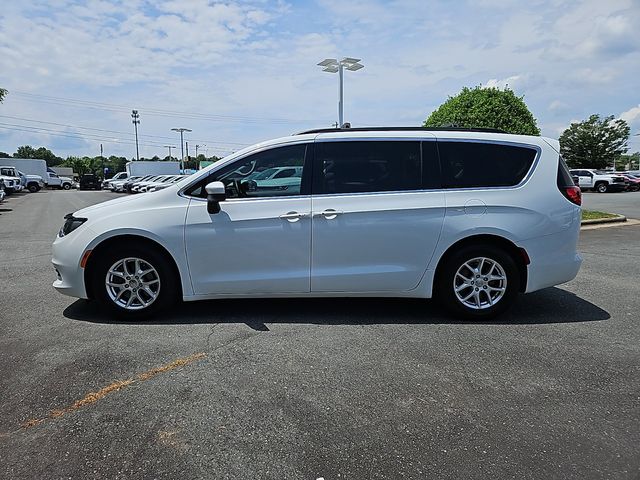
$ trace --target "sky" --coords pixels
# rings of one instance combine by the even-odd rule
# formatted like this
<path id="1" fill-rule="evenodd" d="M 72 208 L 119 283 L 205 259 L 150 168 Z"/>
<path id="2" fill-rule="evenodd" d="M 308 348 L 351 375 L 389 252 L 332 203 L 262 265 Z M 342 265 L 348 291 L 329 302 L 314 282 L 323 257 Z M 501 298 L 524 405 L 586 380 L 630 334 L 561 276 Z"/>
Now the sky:
<path id="1" fill-rule="evenodd" d="M 324 58 L 360 57 L 365 69 L 345 74 L 345 120 L 355 126 L 420 125 L 440 104 L 466 86 L 509 87 L 525 99 L 544 135 L 556 138 L 571 122 L 582 120 L 594 113 L 626 119 L 634 133 L 640 133 L 640 0 L 528 0 L 484 0 L 466 1 L 406 0 L 228 1 L 194 0 L 24 0 L 4 3 L 0 12 L 0 86 L 10 91 L 0 107 L 0 151 L 14 153 L 19 145 L 45 146 L 59 155 L 99 155 L 101 142 L 106 155 L 136 156 L 131 110 L 139 110 L 140 156 L 167 155 L 166 145 L 180 146 L 179 136 L 171 128 L 188 127 L 189 152 L 221 156 L 256 142 L 312 128 L 330 127 L 337 119 L 338 76 L 323 72 L 316 64 Z M 640 135 L 631 139 L 630 151 L 640 150 Z"/>

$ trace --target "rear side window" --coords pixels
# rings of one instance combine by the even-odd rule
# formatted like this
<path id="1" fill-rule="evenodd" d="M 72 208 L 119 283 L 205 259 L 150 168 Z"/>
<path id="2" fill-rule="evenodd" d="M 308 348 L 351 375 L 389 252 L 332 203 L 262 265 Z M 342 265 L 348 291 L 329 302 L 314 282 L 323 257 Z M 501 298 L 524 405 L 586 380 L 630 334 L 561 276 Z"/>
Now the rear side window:
<path id="1" fill-rule="evenodd" d="M 441 161 L 443 186 L 447 188 L 496 187 L 515 186 L 522 181 L 531 167 L 536 155 L 536 150 L 531 148 L 501 144 L 472 142 L 458 142 L 438 141 L 438 148 Z"/>
<path id="2" fill-rule="evenodd" d="M 557 184 L 559 188 L 574 186 L 575 184 L 572 177 L 572 174 L 563 158 L 564 157 L 559 156 L 559 161 L 557 177 Z"/>
<path id="3" fill-rule="evenodd" d="M 416 190 L 421 188 L 422 174 L 420 142 L 414 141 L 348 141 L 344 142 L 318 142 L 315 147 L 314 194 L 334 194 Z"/>

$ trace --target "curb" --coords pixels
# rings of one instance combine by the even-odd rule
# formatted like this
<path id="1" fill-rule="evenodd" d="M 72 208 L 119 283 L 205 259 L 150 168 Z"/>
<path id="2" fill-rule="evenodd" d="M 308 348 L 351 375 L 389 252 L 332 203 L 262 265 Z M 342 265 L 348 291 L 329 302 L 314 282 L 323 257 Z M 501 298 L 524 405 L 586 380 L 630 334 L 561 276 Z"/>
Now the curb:
<path id="1" fill-rule="evenodd" d="M 615 217 L 598 219 L 582 220 L 581 223 L 582 226 L 591 225 L 605 224 L 618 223 L 622 223 L 627 222 L 627 218 L 623 215 L 618 215 Z"/>

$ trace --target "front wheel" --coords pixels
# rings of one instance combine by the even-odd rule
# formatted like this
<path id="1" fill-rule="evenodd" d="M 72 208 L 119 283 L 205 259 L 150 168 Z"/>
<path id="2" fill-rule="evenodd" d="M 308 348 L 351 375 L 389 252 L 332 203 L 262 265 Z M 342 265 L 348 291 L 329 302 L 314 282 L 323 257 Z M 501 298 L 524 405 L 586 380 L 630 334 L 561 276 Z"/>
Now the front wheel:
<path id="1" fill-rule="evenodd" d="M 501 314 L 512 305 L 519 291 L 520 283 L 518 268 L 513 258 L 502 249 L 488 245 L 486 246 L 471 246 L 465 247 L 448 258 L 442 268 L 436 281 L 436 296 L 450 313 L 457 317 L 467 319 L 487 320 Z"/>
<path id="2" fill-rule="evenodd" d="M 596 191 L 599 193 L 606 193 L 608 189 L 608 185 L 605 183 L 599 183 L 596 187 Z"/>
<path id="3" fill-rule="evenodd" d="M 67 183 L 63 184 L 62 188 L 65 190 L 69 190 L 71 189 L 71 185 Z"/>
<path id="4" fill-rule="evenodd" d="M 104 254 L 98 259 L 91 276 L 92 290 L 97 301 L 118 317 L 129 320 L 142 319 L 169 307 L 176 301 L 178 289 L 175 275 L 166 258 L 155 250 L 132 246 L 124 248 L 115 248 Z"/>

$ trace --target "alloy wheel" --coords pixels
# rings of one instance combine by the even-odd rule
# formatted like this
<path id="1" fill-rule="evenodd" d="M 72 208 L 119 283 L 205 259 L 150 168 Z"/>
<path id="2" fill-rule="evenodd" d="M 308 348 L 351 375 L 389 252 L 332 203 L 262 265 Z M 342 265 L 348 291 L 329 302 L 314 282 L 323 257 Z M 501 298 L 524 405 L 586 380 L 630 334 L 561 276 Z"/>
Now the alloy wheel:
<path id="1" fill-rule="evenodd" d="M 148 261 L 134 257 L 128 257 L 116 261 L 108 270 L 105 279 L 106 290 L 111 300 L 117 305 L 127 310 L 140 310 L 148 307 L 158 298 L 161 286 L 160 277 L 157 271 Z"/>
<path id="2" fill-rule="evenodd" d="M 486 257 L 477 257 L 467 261 L 458 268 L 454 277 L 453 286 L 456 297 L 463 305 L 473 309 L 480 310 L 489 308 L 497 304 L 503 297 L 506 291 L 507 285 L 507 277 L 504 268 L 496 261 Z"/>

